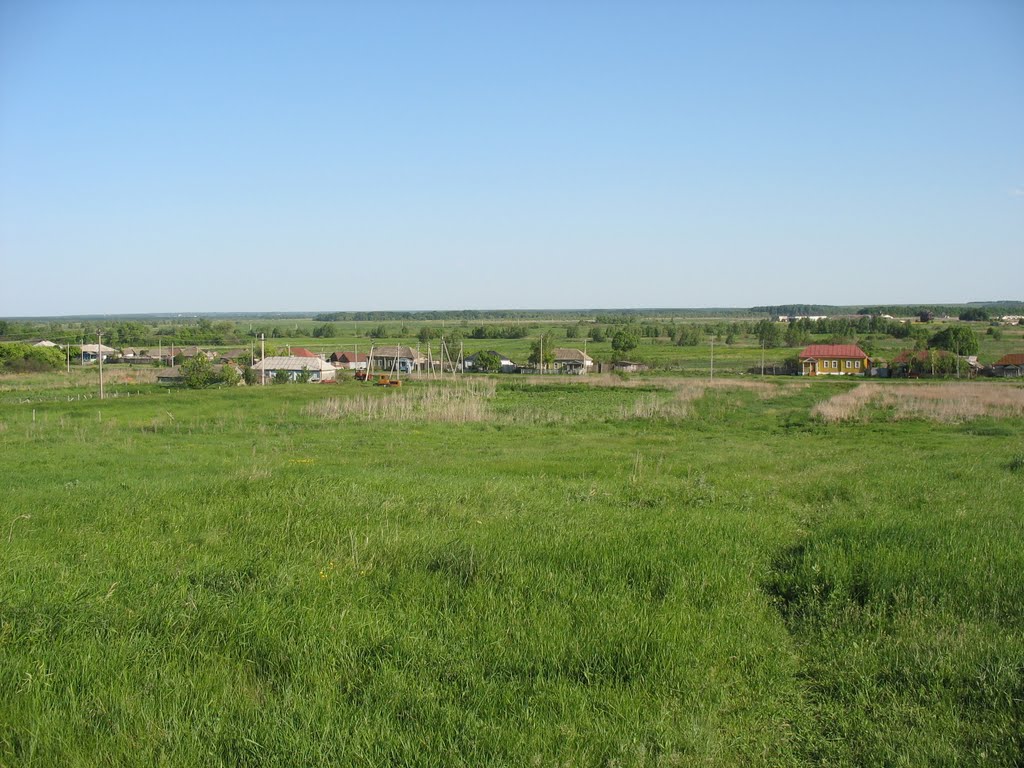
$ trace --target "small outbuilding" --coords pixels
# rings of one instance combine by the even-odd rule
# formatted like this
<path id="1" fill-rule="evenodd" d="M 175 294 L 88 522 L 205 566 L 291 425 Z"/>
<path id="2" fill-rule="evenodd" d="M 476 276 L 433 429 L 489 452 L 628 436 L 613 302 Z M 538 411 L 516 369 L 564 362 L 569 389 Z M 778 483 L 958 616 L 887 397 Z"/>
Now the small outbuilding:
<path id="1" fill-rule="evenodd" d="M 1024 376 L 1024 353 L 1011 353 L 1004 356 L 992 364 L 991 368 L 993 375 L 1003 377 L 1020 377 Z"/>
<path id="2" fill-rule="evenodd" d="M 613 363 L 613 371 L 634 373 L 646 371 L 648 370 L 648 366 L 642 363 L 622 360 L 624 361 L 617 361 Z"/>

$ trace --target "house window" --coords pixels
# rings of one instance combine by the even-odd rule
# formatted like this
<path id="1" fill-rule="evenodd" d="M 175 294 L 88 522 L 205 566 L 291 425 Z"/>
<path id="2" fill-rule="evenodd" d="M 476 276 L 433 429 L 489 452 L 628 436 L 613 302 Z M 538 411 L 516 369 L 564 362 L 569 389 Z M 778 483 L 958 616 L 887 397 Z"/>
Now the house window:
<path id="1" fill-rule="evenodd" d="M 855 368 L 859 369 L 861 366 L 861 361 L 859 360 L 855 360 L 854 362 Z"/>
<path id="2" fill-rule="evenodd" d="M 849 369 L 850 367 L 851 369 L 851 362 L 850 360 L 846 360 L 845 363 L 845 367 Z"/>

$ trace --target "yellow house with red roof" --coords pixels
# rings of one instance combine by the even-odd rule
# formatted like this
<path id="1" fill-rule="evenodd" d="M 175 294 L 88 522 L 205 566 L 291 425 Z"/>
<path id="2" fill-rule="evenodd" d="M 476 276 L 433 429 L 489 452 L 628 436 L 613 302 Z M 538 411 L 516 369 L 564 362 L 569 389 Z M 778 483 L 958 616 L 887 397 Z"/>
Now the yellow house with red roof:
<path id="1" fill-rule="evenodd" d="M 842 344 L 817 344 L 808 346 L 799 354 L 799 361 L 802 375 L 816 376 L 823 375 L 866 375 L 869 370 L 870 361 L 865 352 L 856 345 Z"/>

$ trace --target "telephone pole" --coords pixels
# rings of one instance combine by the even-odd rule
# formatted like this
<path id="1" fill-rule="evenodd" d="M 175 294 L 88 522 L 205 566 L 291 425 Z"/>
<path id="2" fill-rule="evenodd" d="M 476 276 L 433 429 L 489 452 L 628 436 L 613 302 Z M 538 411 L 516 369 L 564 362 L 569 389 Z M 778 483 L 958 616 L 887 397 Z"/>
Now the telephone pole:
<path id="1" fill-rule="evenodd" d="M 103 368 L 102 339 L 102 331 L 97 331 L 97 354 L 99 365 L 99 398 L 104 400 Z"/>
<path id="2" fill-rule="evenodd" d="M 265 368 L 264 364 L 265 354 L 265 337 L 262 332 L 260 337 L 261 341 L 261 386 L 265 386 Z"/>

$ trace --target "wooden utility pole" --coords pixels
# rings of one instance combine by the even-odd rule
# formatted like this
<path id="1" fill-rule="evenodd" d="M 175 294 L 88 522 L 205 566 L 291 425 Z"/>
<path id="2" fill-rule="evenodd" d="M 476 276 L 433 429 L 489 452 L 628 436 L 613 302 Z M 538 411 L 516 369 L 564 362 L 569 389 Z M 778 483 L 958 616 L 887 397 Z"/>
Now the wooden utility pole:
<path id="1" fill-rule="evenodd" d="M 265 356 L 265 335 L 261 332 L 261 358 L 260 362 L 261 366 L 261 386 L 265 385 L 265 368 L 264 364 Z"/>
<path id="2" fill-rule="evenodd" d="M 99 399 L 104 399 L 103 367 L 102 340 L 102 331 L 97 331 L 97 353 L 99 364 Z"/>

